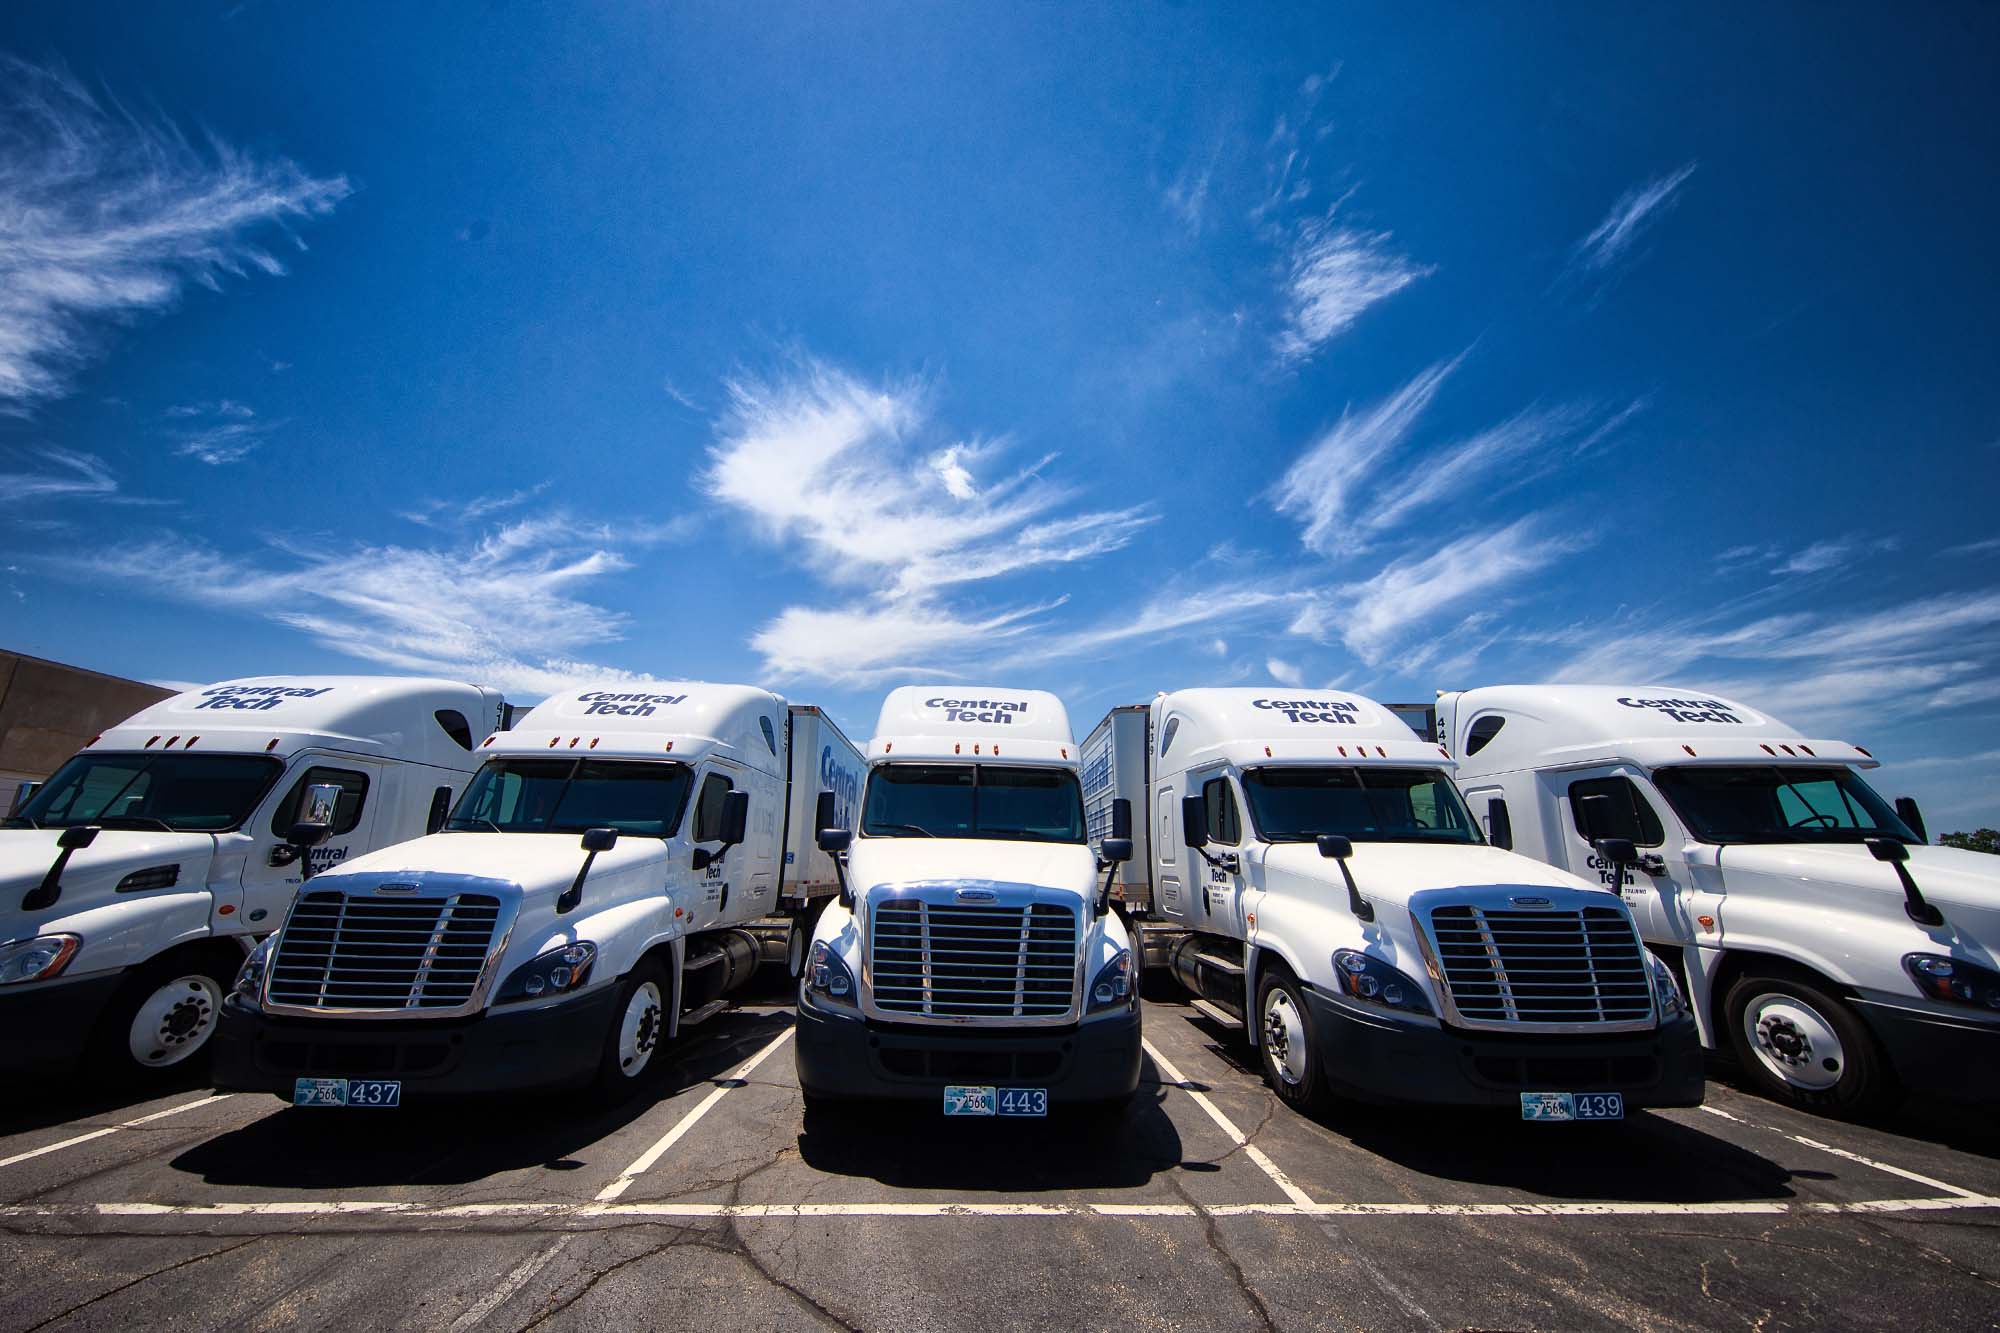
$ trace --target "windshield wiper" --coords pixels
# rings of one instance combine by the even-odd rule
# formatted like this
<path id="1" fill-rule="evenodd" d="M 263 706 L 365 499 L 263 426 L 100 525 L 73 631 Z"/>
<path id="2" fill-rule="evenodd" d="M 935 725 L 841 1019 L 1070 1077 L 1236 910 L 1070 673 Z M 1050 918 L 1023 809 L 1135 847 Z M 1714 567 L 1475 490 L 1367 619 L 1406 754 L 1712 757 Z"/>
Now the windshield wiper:
<path id="1" fill-rule="evenodd" d="M 504 832 L 499 826 L 489 819 L 481 817 L 468 815 L 455 817 L 449 821 L 447 828 L 453 831 L 469 831 L 458 827 L 459 825 L 476 823 L 485 825 L 491 831 L 497 833 Z"/>
<path id="2" fill-rule="evenodd" d="M 866 832 L 873 833 L 879 830 L 902 830 L 916 833 L 929 837 L 936 838 L 941 836 L 920 826 L 906 823 L 875 823 L 867 826 Z"/>
<path id="3" fill-rule="evenodd" d="M 105 828 L 124 827 L 135 825 L 169 832 L 179 831 L 162 819 L 146 816 L 124 815 L 99 818 L 95 822 Z"/>

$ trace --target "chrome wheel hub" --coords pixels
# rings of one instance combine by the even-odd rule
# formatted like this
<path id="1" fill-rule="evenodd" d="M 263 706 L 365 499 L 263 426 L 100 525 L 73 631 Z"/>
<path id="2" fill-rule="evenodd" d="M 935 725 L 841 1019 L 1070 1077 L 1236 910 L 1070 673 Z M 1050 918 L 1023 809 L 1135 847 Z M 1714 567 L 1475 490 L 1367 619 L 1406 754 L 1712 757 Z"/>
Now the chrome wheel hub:
<path id="1" fill-rule="evenodd" d="M 636 1077 L 647 1067 L 657 1046 L 663 1027 L 664 1008 L 660 988 L 650 980 L 638 987 L 630 997 L 621 1019 L 619 1035 L 619 1059 L 621 1072 L 628 1077 Z"/>
<path id="2" fill-rule="evenodd" d="M 1838 1084 L 1846 1068 L 1845 1054 L 1838 1033 L 1827 1018 L 1807 1002 L 1786 994 L 1768 993 L 1755 997 L 1744 1011 L 1743 1024 L 1753 1052 L 1768 1072 L 1788 1085 L 1807 1091 L 1825 1091 Z"/>
<path id="3" fill-rule="evenodd" d="M 1289 993 L 1281 989 L 1273 989 L 1267 997 L 1262 1018 L 1264 1045 L 1271 1066 L 1288 1085 L 1298 1086 L 1305 1079 L 1308 1058 L 1302 1018 Z"/>
<path id="4" fill-rule="evenodd" d="M 221 999 L 220 986 L 210 977 L 192 973 L 162 984 L 141 1002 L 128 1031 L 128 1050 L 134 1062 L 149 1068 L 172 1066 L 190 1057 L 205 1045 L 218 1024 Z"/>

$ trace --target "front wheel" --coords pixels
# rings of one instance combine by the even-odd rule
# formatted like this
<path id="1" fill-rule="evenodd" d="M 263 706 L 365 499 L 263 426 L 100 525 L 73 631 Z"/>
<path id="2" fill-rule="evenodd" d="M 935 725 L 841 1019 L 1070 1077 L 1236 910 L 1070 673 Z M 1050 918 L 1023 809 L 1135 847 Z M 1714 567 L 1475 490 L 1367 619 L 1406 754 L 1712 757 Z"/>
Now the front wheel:
<path id="1" fill-rule="evenodd" d="M 1893 1080 L 1885 1060 L 1865 1024 L 1843 1000 L 1814 984 L 1795 976 L 1753 973 L 1737 980 L 1724 999 L 1731 1049 L 1751 1082 L 1768 1097 L 1809 1110 L 1853 1115 L 1879 1105 L 1893 1093 Z"/>
<path id="2" fill-rule="evenodd" d="M 1325 1076 L 1310 1013 L 1305 1005 L 1303 987 L 1286 969 L 1274 966 L 1264 974 L 1258 988 L 1256 1039 L 1266 1081 L 1285 1103 L 1302 1111 L 1324 1111 L 1333 1101 Z"/>
<path id="3" fill-rule="evenodd" d="M 630 1095 L 657 1066 L 656 1055 L 665 1038 L 669 1018 L 667 1006 L 671 992 L 663 969 L 656 961 L 647 960 L 633 969 L 620 985 L 594 1086 L 599 1099 L 612 1104 Z"/>
<path id="4" fill-rule="evenodd" d="M 141 969 L 119 993 L 99 1028 L 97 1068 L 112 1083 L 132 1083 L 167 1077 L 165 1071 L 184 1064 L 204 1052 L 219 1022 L 222 999 L 231 978 L 215 974 L 223 970 L 204 957 L 163 958 Z"/>

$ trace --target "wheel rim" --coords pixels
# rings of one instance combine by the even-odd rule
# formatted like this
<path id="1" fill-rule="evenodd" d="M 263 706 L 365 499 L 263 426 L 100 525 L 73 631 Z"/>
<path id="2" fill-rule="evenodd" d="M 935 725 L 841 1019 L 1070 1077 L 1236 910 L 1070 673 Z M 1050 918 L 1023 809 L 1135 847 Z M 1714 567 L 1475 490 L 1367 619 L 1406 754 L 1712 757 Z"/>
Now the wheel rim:
<path id="1" fill-rule="evenodd" d="M 802 975 L 806 946 L 806 937 L 802 920 L 794 920 L 789 933 L 787 961 L 789 973 L 794 979 Z"/>
<path id="2" fill-rule="evenodd" d="M 176 1065 L 202 1049 L 218 1024 L 222 990 L 216 980 L 201 974 L 188 974 L 162 984 L 140 1003 L 128 1031 L 128 1050 L 136 1064 L 150 1069 Z"/>
<path id="3" fill-rule="evenodd" d="M 1796 996 L 1776 992 L 1757 995 L 1744 1009 L 1742 1024 L 1752 1052 L 1770 1074 L 1788 1086 L 1807 1091 L 1827 1091 L 1838 1084 L 1847 1071 L 1847 1060 L 1837 1030 L 1825 1015 Z"/>
<path id="4" fill-rule="evenodd" d="M 1266 998 L 1263 1017 L 1264 1045 L 1271 1066 L 1288 1085 L 1296 1086 L 1302 1083 L 1306 1075 L 1308 1054 L 1302 1018 L 1289 992 L 1281 988 L 1274 988 Z"/>
<path id="5" fill-rule="evenodd" d="M 649 981 L 641 984 L 630 997 L 621 1019 L 619 1038 L 619 1059 L 621 1072 L 628 1077 L 637 1077 L 649 1064 L 660 1037 L 663 1014 L 661 992 L 655 983 Z"/>

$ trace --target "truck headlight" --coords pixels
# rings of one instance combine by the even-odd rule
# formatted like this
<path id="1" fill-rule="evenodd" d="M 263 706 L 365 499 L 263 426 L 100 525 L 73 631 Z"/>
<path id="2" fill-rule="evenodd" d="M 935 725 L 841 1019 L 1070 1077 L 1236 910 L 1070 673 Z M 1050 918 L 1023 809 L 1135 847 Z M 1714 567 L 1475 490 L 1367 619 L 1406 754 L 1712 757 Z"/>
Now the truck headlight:
<path id="1" fill-rule="evenodd" d="M 1093 1013 L 1130 1005 L 1133 992 L 1132 961 L 1129 950 L 1121 949 L 1110 961 L 1100 968 L 1092 982 L 1088 995 L 1086 1013 Z"/>
<path id="2" fill-rule="evenodd" d="M 1902 959 L 1905 969 L 1925 996 L 1934 1000 L 1975 1006 L 1992 1011 L 2000 1011 L 2000 972 L 1960 959 L 1928 954 L 1909 954 Z"/>
<path id="3" fill-rule="evenodd" d="M 852 974 L 836 952 L 824 941 L 817 941 L 812 944 L 802 979 L 802 995 L 814 1007 L 852 1010 L 857 1007 L 857 990 Z"/>
<path id="4" fill-rule="evenodd" d="M 0 945 L 0 986 L 43 980 L 57 975 L 68 965 L 81 943 L 81 937 L 74 934 L 53 934 L 11 941 Z"/>
<path id="5" fill-rule="evenodd" d="M 589 978 L 597 953 L 597 945 L 588 941 L 574 941 L 544 953 L 514 969 L 496 995 L 495 1004 L 537 999 L 577 989 Z"/>
<path id="6" fill-rule="evenodd" d="M 1648 969 L 1656 1004 L 1662 1021 L 1675 1019 L 1685 1012 L 1686 1007 L 1678 982 L 1669 966 L 1657 956 L 1648 951 L 1646 955 Z"/>
<path id="7" fill-rule="evenodd" d="M 1422 988 L 1409 976 L 1378 959 L 1357 950 L 1341 949 L 1333 954 L 1335 974 L 1344 993 L 1350 998 L 1408 1013 L 1432 1016 L 1433 1010 Z"/>
<path id="8" fill-rule="evenodd" d="M 232 993 L 237 997 L 253 1005 L 259 1004 L 265 976 L 279 936 L 275 932 L 258 943 L 246 959 L 239 971 L 232 986 Z"/>

